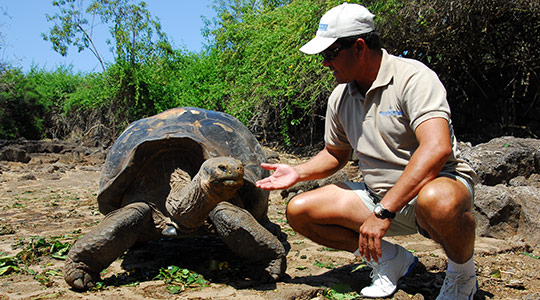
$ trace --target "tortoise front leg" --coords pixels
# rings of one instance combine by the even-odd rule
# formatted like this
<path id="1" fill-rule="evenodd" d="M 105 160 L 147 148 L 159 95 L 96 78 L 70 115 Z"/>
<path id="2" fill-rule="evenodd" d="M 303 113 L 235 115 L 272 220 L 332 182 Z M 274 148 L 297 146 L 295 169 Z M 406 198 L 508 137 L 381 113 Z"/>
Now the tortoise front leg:
<path id="1" fill-rule="evenodd" d="M 100 224 L 95 227 L 74 244 L 68 253 L 64 270 L 66 282 L 75 289 L 85 290 L 94 286 L 96 282 L 100 280 L 100 272 L 107 267 L 116 259 L 120 256 L 136 242 L 142 233 L 146 231 L 149 225 L 152 225 L 151 217 L 152 215 L 150 206 L 142 202 L 133 203 L 109 213 Z"/>
<path id="2" fill-rule="evenodd" d="M 260 224 L 255 219 L 249 212 L 228 202 L 221 202 L 210 212 L 209 217 L 216 228 L 218 234 L 224 242 L 233 252 L 246 259 L 250 262 L 258 266 L 262 266 L 262 270 L 255 270 L 260 271 L 257 275 L 261 281 L 274 281 L 280 278 L 286 271 L 286 251 L 284 246 L 276 237 Z"/>

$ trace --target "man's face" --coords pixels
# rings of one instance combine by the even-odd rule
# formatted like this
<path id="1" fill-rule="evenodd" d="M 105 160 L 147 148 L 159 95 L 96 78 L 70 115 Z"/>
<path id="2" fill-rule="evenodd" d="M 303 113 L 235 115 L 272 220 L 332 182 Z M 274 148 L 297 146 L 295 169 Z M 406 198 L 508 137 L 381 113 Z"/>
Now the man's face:
<path id="1" fill-rule="evenodd" d="M 335 78 L 338 83 L 346 83 L 356 80 L 353 78 L 354 64 L 355 58 L 353 55 L 354 45 L 348 47 L 335 43 L 327 49 L 320 54 L 323 56 L 323 65 L 327 67 L 332 71 Z"/>

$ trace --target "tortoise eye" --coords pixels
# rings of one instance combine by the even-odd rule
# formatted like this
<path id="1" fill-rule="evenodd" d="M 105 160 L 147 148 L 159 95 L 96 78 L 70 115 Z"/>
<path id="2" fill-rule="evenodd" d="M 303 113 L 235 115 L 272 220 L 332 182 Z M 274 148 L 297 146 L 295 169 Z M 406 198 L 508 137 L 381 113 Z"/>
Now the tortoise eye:
<path id="1" fill-rule="evenodd" d="M 225 172 L 227 172 L 227 167 L 223 165 L 219 165 L 218 167 L 220 171 Z"/>

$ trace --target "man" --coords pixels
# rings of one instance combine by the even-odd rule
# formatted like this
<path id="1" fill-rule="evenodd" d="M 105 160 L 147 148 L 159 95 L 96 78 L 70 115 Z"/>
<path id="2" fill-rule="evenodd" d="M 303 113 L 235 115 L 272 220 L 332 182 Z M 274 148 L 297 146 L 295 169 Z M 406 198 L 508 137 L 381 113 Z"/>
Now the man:
<path id="1" fill-rule="evenodd" d="M 307 54 L 322 54 L 324 66 L 330 69 L 339 84 L 329 98 L 326 117 L 325 148 L 307 162 L 294 167 L 282 164 L 262 164 L 263 168 L 274 171 L 272 175 L 256 183 L 258 187 L 269 190 L 284 189 L 300 181 L 317 179 L 331 175 L 347 163 L 352 150 L 356 151 L 364 180 L 360 183 L 347 182 L 327 186 L 298 195 L 290 201 L 287 207 L 287 217 L 290 224 L 296 231 L 320 244 L 353 252 L 364 257 L 373 270 L 371 285 L 362 289 L 360 293 L 366 297 L 387 297 L 395 292 L 398 280 L 412 270 L 418 259 L 402 247 L 383 240 L 384 236 L 412 234 L 418 232 L 438 242 L 444 248 L 449 260 L 445 281 L 437 299 L 472 299 L 477 289 L 474 259 L 475 222 L 471 211 L 475 173 L 467 164 L 457 158 L 456 139 L 453 134 L 445 89 L 435 73 L 418 61 L 389 55 L 380 45 L 379 35 L 374 31 L 373 15 L 363 6 L 344 3 L 328 11 L 321 19 L 316 36 L 299 50 Z"/>

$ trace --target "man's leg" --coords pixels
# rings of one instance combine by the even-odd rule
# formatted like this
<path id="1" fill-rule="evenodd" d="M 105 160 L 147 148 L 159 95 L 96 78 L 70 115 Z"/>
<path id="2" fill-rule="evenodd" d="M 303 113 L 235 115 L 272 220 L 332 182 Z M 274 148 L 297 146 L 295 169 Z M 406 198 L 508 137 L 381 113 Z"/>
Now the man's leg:
<path id="1" fill-rule="evenodd" d="M 371 212 L 356 194 L 344 184 L 338 184 L 325 186 L 311 191 L 305 192 L 293 198 L 287 205 L 287 218 L 289 223 L 295 231 L 322 245 L 338 249 L 354 252 L 358 247 L 358 229 Z"/>
<path id="2" fill-rule="evenodd" d="M 477 289 L 474 262 L 473 258 L 475 237 L 475 221 L 471 211 L 472 203 L 471 194 L 464 183 L 454 178 L 442 176 L 432 181 L 422 189 L 417 198 L 416 211 L 416 217 L 419 226 L 427 231 L 433 240 L 441 244 L 449 259 L 449 264 L 444 284 L 437 299 L 471 299 Z"/>
<path id="3" fill-rule="evenodd" d="M 441 244 L 449 259 L 457 263 L 463 263 L 467 261 L 472 257 L 474 249 L 475 233 L 475 221 L 471 211 L 472 203 L 470 192 L 464 184 L 456 179 L 442 176 L 437 178 L 424 187 L 420 192 L 417 198 L 416 211 L 416 216 L 418 225 L 429 233 L 433 240 Z"/>
<path id="4" fill-rule="evenodd" d="M 368 195 L 367 191 L 353 190 L 346 184 L 337 184 L 328 186 L 312 191 L 300 194 L 289 202 L 287 209 L 287 217 L 290 225 L 298 232 L 318 243 L 333 248 L 345 250 L 352 252 L 358 249 L 358 230 L 361 225 L 372 213 L 368 206 L 373 207 L 373 201 Z M 394 293 L 397 288 L 397 283 L 399 279 L 410 272 L 417 260 L 414 256 L 401 246 L 395 245 L 383 240 L 381 248 L 382 256 L 377 263 L 373 261 L 366 262 L 374 269 L 371 273 L 372 284 L 361 291 L 362 296 L 376 298 L 389 296 Z"/>

